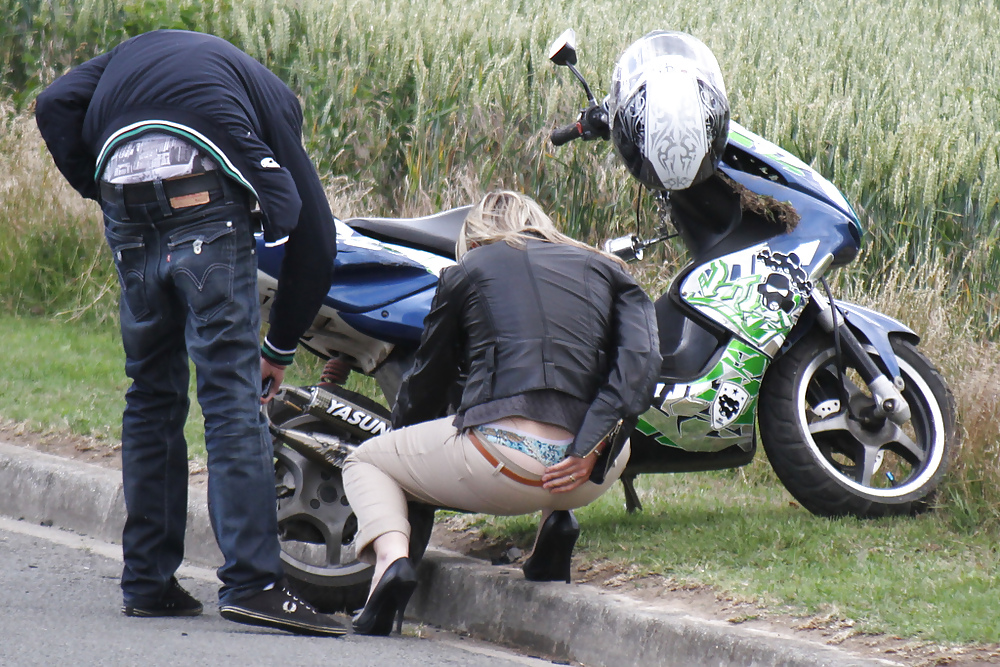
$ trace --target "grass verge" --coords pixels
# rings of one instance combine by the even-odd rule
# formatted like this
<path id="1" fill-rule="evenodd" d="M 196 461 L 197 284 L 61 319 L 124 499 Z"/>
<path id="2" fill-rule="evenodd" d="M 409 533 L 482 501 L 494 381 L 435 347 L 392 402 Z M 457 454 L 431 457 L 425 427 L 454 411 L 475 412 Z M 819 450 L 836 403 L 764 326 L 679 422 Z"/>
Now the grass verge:
<path id="1" fill-rule="evenodd" d="M 746 470 L 639 477 L 636 484 L 645 510 L 627 515 L 620 485 L 594 503 L 577 511 L 582 530 L 576 553 L 589 565 L 605 563 L 638 579 L 654 574 L 648 585 L 663 585 L 656 575 L 683 585 L 710 585 L 724 597 L 753 601 L 774 612 L 800 617 L 824 616 L 839 619 L 856 634 L 881 633 L 931 642 L 968 644 L 1000 642 L 1000 603 L 995 586 L 1000 574 L 1000 556 L 994 535 L 957 530 L 945 513 L 931 513 L 916 518 L 869 521 L 818 518 L 803 510 L 777 482 L 762 455 Z M 476 517 L 474 523 L 489 539 L 508 540 L 528 550 L 537 527 L 537 516 L 520 517 Z"/>
<path id="2" fill-rule="evenodd" d="M 0 417 L 24 423 L 30 429 L 40 431 L 64 431 L 77 435 L 89 436 L 106 443 L 117 443 L 120 439 L 124 394 L 130 383 L 124 372 L 124 355 L 119 334 L 114 323 L 84 323 L 0 315 L 0 329 L 8 346 L 6 354 L 7 371 L 0 375 Z M 190 458 L 204 463 L 205 453 L 203 417 L 195 395 L 195 378 L 193 366 L 189 391 L 191 410 L 185 430 Z M 304 351 L 286 373 L 286 381 L 295 384 L 308 384 L 317 380 L 322 363 Z M 351 389 L 371 394 L 375 381 L 352 377 Z"/>

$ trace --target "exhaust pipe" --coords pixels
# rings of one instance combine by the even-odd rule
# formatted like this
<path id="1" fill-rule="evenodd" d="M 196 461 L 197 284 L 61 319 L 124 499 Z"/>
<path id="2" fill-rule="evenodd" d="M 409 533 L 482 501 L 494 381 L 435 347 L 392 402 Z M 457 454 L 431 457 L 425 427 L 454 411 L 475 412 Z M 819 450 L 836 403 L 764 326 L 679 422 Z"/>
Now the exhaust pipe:
<path id="1" fill-rule="evenodd" d="M 341 467 L 345 458 L 362 442 L 369 438 L 391 430 L 391 424 L 381 416 L 375 415 L 354 403 L 319 386 L 299 387 L 283 385 L 269 405 L 265 407 L 265 412 L 272 435 L 306 457 L 321 465 Z M 317 418 L 334 432 L 344 437 L 320 431 L 281 427 L 272 420 L 271 415 L 276 408 L 289 409 L 295 415 L 307 414 Z M 287 424 L 293 418 L 281 420 Z"/>

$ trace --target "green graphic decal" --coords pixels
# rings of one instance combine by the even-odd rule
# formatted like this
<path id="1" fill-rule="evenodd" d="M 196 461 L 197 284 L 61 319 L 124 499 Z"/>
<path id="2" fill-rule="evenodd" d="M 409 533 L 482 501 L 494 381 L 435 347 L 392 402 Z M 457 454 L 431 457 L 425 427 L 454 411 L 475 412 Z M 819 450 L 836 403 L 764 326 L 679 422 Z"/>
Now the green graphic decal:
<path id="1" fill-rule="evenodd" d="M 644 413 L 637 426 L 638 431 L 654 438 L 660 444 L 677 447 L 689 451 L 718 451 L 733 445 L 749 448 L 752 442 L 756 405 L 761 379 L 769 361 L 766 355 L 734 338 L 717 364 L 706 376 L 693 383 L 658 387 L 657 399 L 663 399 L 660 408 L 654 407 Z"/>
<path id="2" fill-rule="evenodd" d="M 693 272 L 684 282 L 681 294 L 685 301 L 771 356 L 778 350 L 806 303 L 812 287 L 795 254 L 771 253 L 768 248 L 758 247 L 735 253 L 715 260 Z"/>
<path id="3" fill-rule="evenodd" d="M 731 130 L 728 137 L 730 141 L 750 150 L 755 145 L 753 139 L 735 130 Z"/>

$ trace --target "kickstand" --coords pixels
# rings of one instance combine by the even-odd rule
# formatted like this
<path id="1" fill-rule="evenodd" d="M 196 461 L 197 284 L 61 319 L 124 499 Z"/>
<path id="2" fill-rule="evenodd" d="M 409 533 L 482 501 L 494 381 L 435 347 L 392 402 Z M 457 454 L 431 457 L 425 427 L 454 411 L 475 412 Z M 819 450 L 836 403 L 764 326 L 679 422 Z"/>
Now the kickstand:
<path id="1" fill-rule="evenodd" d="M 628 476 L 622 476 L 620 480 L 623 486 L 626 503 L 626 509 L 629 514 L 635 513 L 637 511 L 642 511 L 642 505 L 634 486 L 635 474 Z"/>

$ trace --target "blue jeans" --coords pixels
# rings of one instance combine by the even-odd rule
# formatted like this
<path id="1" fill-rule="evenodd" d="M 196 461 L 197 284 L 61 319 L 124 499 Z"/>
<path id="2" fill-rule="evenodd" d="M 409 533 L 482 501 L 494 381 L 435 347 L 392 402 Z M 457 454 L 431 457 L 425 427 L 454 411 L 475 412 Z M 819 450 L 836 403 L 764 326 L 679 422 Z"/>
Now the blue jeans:
<path id="1" fill-rule="evenodd" d="M 195 366 L 198 400 L 203 410 L 209 475 L 208 498 L 211 523 L 225 562 L 219 569 L 221 603 L 231 602 L 255 593 L 283 576 L 278 543 L 272 443 L 260 410 L 259 304 L 256 281 L 257 265 L 247 197 L 227 182 L 224 195 L 218 201 L 176 210 L 164 202 L 125 206 L 122 202 L 104 201 L 106 233 L 122 289 L 120 316 L 127 375 L 133 382 L 127 392 L 122 431 L 123 481 L 127 518 L 123 534 L 124 567 L 121 584 L 126 603 L 154 602 L 161 597 L 182 560 L 187 507 L 188 461 L 183 429 L 188 412 L 189 357 Z"/>

